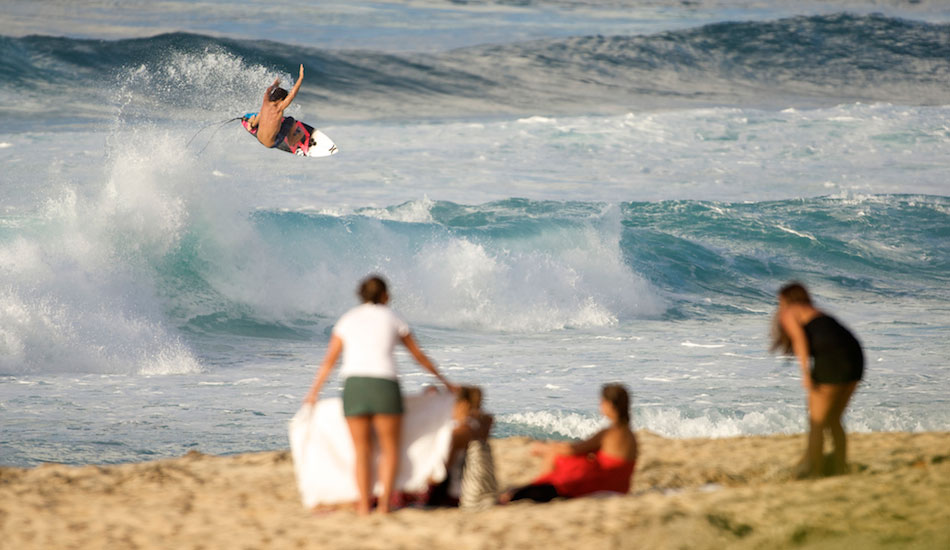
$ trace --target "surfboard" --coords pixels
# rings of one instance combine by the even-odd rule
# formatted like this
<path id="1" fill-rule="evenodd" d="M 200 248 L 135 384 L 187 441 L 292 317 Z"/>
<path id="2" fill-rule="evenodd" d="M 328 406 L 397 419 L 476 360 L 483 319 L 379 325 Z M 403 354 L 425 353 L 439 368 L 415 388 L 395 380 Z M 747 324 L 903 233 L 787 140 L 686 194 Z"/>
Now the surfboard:
<path id="1" fill-rule="evenodd" d="M 283 117 L 282 126 L 289 118 L 292 123 L 291 128 L 283 138 L 274 148 L 300 156 L 315 157 L 326 157 L 336 154 L 339 150 L 334 141 L 322 132 L 309 125 L 289 117 Z M 241 117 L 242 126 L 251 134 L 256 136 L 257 128 L 251 127 L 248 120 L 257 113 L 248 113 Z"/>

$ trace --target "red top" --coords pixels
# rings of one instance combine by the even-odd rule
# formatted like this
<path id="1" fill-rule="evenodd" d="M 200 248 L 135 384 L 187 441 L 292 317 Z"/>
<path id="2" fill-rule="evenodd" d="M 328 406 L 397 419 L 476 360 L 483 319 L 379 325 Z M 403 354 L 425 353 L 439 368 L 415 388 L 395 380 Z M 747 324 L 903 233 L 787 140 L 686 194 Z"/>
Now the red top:
<path id="1" fill-rule="evenodd" d="M 553 471 L 536 479 L 532 484 L 552 484 L 560 497 L 577 497 L 601 491 L 624 493 L 629 491 L 636 461 L 628 461 L 605 454 L 602 450 L 590 455 L 561 455 L 556 458 Z"/>

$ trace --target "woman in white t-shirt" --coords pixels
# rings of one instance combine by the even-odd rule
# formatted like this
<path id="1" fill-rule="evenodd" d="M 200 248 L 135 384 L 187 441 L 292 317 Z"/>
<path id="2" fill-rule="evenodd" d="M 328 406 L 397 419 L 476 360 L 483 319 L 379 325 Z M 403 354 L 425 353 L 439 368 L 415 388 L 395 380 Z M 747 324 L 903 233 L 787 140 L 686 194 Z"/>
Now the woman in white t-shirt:
<path id="1" fill-rule="evenodd" d="M 360 495 L 357 511 L 361 514 L 369 514 L 371 492 L 372 432 L 375 431 L 381 452 L 378 476 L 384 488 L 378 502 L 378 510 L 382 513 L 388 512 L 398 466 L 398 456 L 403 408 L 393 353 L 396 344 L 402 342 L 419 364 L 434 375 L 450 390 L 456 390 L 437 370 L 434 365 L 418 346 L 409 329 L 408 325 L 386 306 L 389 300 L 386 284 L 380 277 L 372 276 L 361 282 L 358 294 L 364 303 L 345 313 L 334 327 L 325 357 L 305 402 L 313 404 L 341 353 L 343 357 L 341 373 L 344 379 L 343 403 L 344 413 L 353 439 L 356 459 L 356 480 Z"/>

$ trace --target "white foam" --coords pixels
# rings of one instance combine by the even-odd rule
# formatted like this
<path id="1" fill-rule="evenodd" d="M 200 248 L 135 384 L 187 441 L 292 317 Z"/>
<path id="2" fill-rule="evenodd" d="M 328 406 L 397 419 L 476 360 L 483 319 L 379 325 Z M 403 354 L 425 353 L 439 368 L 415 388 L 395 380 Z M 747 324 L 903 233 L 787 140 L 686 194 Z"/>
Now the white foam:
<path id="1" fill-rule="evenodd" d="M 556 119 L 540 116 L 533 116 L 529 117 L 517 119 L 516 123 L 525 124 L 552 124 L 557 122 Z"/>
<path id="2" fill-rule="evenodd" d="M 725 344 L 704 344 L 694 343 L 689 341 L 685 341 L 680 344 L 684 347 L 703 348 L 720 348 L 725 347 Z"/>
<path id="3" fill-rule="evenodd" d="M 433 220 L 431 213 L 431 209 L 435 203 L 425 196 L 420 200 L 414 201 L 410 201 L 398 206 L 386 208 L 364 208 L 357 211 L 361 215 L 373 217 L 380 219 L 410 223 L 431 223 Z"/>
<path id="4" fill-rule="evenodd" d="M 638 428 L 645 428 L 667 437 L 684 438 L 704 437 L 709 438 L 731 437 L 741 435 L 783 433 L 797 433 L 804 429 L 804 411 L 772 407 L 757 407 L 757 410 L 743 414 L 738 412 L 724 413 L 715 408 L 689 414 L 678 408 L 656 407 L 637 408 L 634 417 L 634 422 Z"/>
<path id="5" fill-rule="evenodd" d="M 624 263 L 619 246 L 619 225 L 610 220 L 606 228 L 593 226 L 575 231 L 568 236 L 556 231 L 525 241 L 483 243 L 460 237 L 434 241 L 416 253 L 394 262 L 386 271 L 400 290 L 398 306 L 404 314 L 423 323 L 454 327 L 471 327 L 517 331 L 541 331 L 572 327 L 610 326 L 616 324 L 617 320 L 656 315 L 664 309 L 656 292 Z"/>
<path id="6" fill-rule="evenodd" d="M 65 181 L 53 187 L 40 219 L 34 219 L 33 227 L 42 228 L 0 245 L 0 267 L 6 286 L 0 290 L 4 306 L 0 313 L 0 371 L 10 373 L 92 372 L 158 375 L 192 373 L 201 370 L 199 363 L 166 320 L 155 279 L 154 264 L 175 248 L 189 221 L 189 190 L 195 185 L 194 168 L 182 160 L 181 144 L 162 135 L 138 136 L 123 136 L 123 151 L 114 153 L 99 184 L 74 185 Z"/>
<path id="7" fill-rule="evenodd" d="M 745 435 L 783 433 L 798 433 L 804 430 L 805 415 L 803 408 L 789 407 L 767 407 L 757 406 L 755 411 L 743 413 L 736 411 L 725 413 L 716 408 L 688 413 L 677 407 L 636 407 L 633 416 L 634 429 L 649 429 L 666 437 L 681 438 L 718 438 Z M 548 434 L 573 438 L 588 438 L 606 425 L 606 420 L 591 414 L 557 411 L 531 411 L 500 415 L 498 420 L 509 425 L 515 433 L 540 431 Z"/>
<path id="8" fill-rule="evenodd" d="M 499 415 L 498 420 L 504 423 L 520 426 L 541 430 L 545 433 L 578 439 L 589 437 L 606 425 L 603 420 L 575 413 L 540 411 L 525 412 Z"/>
<path id="9" fill-rule="evenodd" d="M 794 235 L 799 237 L 806 238 L 813 241 L 817 242 L 817 240 L 814 236 L 794 230 L 790 228 L 780 225 L 776 225 L 777 228 L 783 231 Z"/>

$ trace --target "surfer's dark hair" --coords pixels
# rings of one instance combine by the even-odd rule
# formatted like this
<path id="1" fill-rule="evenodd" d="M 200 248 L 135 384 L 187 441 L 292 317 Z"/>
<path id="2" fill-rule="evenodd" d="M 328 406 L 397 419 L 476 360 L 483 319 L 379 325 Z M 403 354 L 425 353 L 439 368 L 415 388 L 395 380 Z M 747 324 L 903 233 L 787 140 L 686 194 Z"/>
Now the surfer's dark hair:
<path id="1" fill-rule="evenodd" d="M 358 291 L 358 295 L 364 303 L 381 304 L 388 295 L 387 284 L 381 277 L 374 275 L 363 280 L 360 285 Z"/>
<path id="2" fill-rule="evenodd" d="M 288 96 L 288 91 L 280 87 L 276 87 L 271 90 L 269 96 L 269 100 L 272 102 L 281 101 Z"/>

